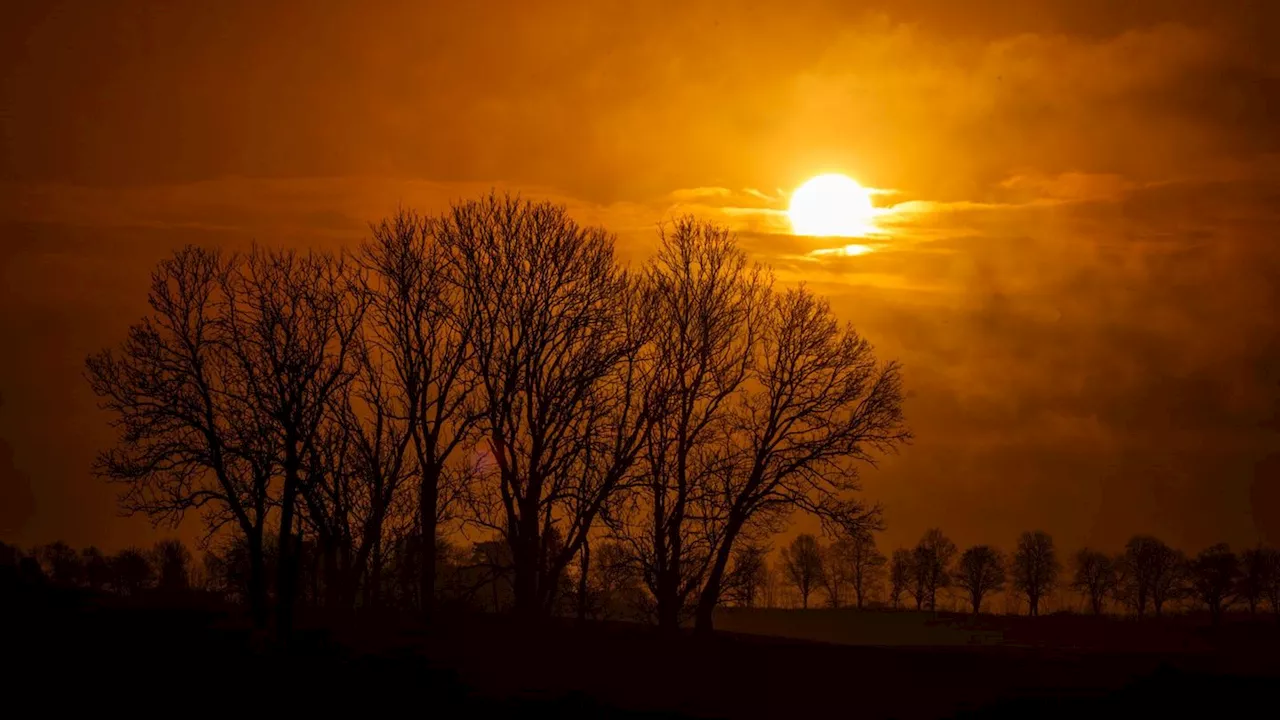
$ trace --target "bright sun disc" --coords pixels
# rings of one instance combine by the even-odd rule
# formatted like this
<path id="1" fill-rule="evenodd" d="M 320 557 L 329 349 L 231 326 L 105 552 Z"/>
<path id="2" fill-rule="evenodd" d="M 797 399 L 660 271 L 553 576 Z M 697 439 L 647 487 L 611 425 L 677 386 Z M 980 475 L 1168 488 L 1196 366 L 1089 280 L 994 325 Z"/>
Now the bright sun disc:
<path id="1" fill-rule="evenodd" d="M 871 200 L 871 193 L 853 179 L 841 174 L 824 174 L 811 179 L 796 189 L 792 195 L 788 212 L 793 231 L 796 235 L 846 237 L 866 235 L 873 229 L 872 220 L 875 210 Z"/>

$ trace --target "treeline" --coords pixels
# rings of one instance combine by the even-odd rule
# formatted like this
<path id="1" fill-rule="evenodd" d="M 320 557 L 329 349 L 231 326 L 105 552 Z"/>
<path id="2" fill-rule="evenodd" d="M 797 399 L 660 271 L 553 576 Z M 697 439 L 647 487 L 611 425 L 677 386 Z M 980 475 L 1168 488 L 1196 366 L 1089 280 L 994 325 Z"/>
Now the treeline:
<path id="1" fill-rule="evenodd" d="M 801 607 L 809 607 L 811 595 L 821 594 L 829 608 L 852 604 L 860 609 L 871 600 L 890 608 L 936 609 L 940 592 L 951 592 L 978 614 L 985 600 L 997 593 L 1010 593 L 1025 605 L 1029 615 L 1039 615 L 1044 600 L 1060 589 L 1076 592 L 1091 613 L 1102 614 L 1109 611 L 1160 616 L 1171 608 L 1207 610 L 1215 624 L 1232 607 L 1255 614 L 1265 606 L 1280 620 L 1280 550 L 1262 545 L 1236 553 L 1226 544 L 1215 544 L 1190 557 L 1151 535 L 1134 535 L 1120 553 L 1113 554 L 1082 547 L 1064 565 L 1050 535 L 1040 530 L 1020 535 L 1011 554 L 989 545 L 977 545 L 961 551 L 938 529 L 929 529 L 914 547 L 895 549 L 889 558 L 879 552 L 871 533 L 843 537 L 826 544 L 808 533 L 797 537 L 783 549 L 773 567 L 766 566 L 756 574 L 757 596 L 770 593 L 769 586 L 779 582 L 795 592 Z"/>
<path id="2" fill-rule="evenodd" d="M 492 195 L 426 218 L 406 210 L 378 224 L 360 248 L 337 253 L 256 248 L 242 255 L 188 247 L 159 264 L 151 276 L 150 314 L 132 327 L 121 345 L 88 358 L 87 377 L 119 432 L 118 445 L 99 456 L 97 471 L 123 486 L 122 507 L 167 523 L 200 512 L 214 545 L 233 549 L 255 623 L 266 626 L 271 604 L 279 633 L 288 635 L 295 605 L 305 597 L 331 609 L 397 603 L 429 615 L 438 597 L 443 535 L 477 534 L 510 585 L 511 608 L 526 617 L 553 613 L 568 593 L 585 614 L 594 568 L 636 581 L 650 599 L 652 616 L 666 629 L 690 619 L 709 630 L 714 607 L 735 593 L 763 538 L 779 530 L 795 510 L 811 513 L 833 532 L 860 533 L 880 527 L 879 509 L 858 500 L 857 468 L 906 440 L 899 367 L 877 361 L 869 343 L 834 317 L 826 301 L 804 288 L 775 289 L 768 269 L 752 265 L 726 229 L 685 217 L 660 230 L 656 254 L 636 270 L 614 260 L 614 237 L 602 228 L 578 226 L 560 206 Z"/>

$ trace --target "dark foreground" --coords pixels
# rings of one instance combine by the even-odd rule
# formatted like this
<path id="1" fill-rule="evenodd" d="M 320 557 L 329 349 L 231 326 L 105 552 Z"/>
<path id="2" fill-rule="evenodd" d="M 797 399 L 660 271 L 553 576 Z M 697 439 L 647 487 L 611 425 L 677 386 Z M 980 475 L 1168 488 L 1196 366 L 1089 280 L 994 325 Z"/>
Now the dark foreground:
<path id="1" fill-rule="evenodd" d="M 272 708 L 326 713 L 364 712 L 493 717 L 542 713 L 549 717 L 684 715 L 720 717 L 1072 717 L 1126 714 L 1132 717 L 1253 714 L 1280 701 L 1280 672 L 1273 652 L 1249 658 L 1210 652 L 1159 654 L 1038 650 L 1007 647 L 897 648 L 857 647 L 725 633 L 708 638 L 663 638 L 643 626 L 557 623 L 530 628 L 503 617 L 448 615 L 431 632 L 388 616 L 351 619 L 338 623 L 308 617 L 287 652 L 255 638 L 235 611 L 186 600 L 125 602 L 65 593 L 3 598 L 4 697 L 45 709 L 125 710 L 135 714 L 246 712 L 255 717 Z"/>

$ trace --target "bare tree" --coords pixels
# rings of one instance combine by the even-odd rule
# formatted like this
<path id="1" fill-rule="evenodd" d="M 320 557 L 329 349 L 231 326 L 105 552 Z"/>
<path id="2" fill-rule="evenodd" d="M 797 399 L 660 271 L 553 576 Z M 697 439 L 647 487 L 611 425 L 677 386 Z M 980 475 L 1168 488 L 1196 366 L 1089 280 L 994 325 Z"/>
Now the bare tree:
<path id="1" fill-rule="evenodd" d="M 962 553 L 954 573 L 955 583 L 968 593 L 974 615 L 979 614 L 983 599 L 988 595 L 1003 589 L 1005 583 L 1004 556 L 997 549 L 984 545 L 977 545 L 967 549 Z"/>
<path id="2" fill-rule="evenodd" d="M 283 639 L 291 634 L 298 571 L 297 542 L 299 501 L 306 489 L 308 461 L 321 438 L 321 429 L 330 405 L 354 375 L 350 358 L 368 304 L 353 267 L 331 254 L 268 250 L 256 246 L 232 272 L 221 276 L 221 290 L 226 302 L 221 324 L 239 394 L 234 399 L 244 410 L 243 422 L 256 429 L 253 436 L 265 439 L 265 451 L 278 462 L 280 482 L 277 522 L 276 630 Z"/>
<path id="3" fill-rule="evenodd" d="M 852 551 L 850 539 L 840 538 L 825 548 L 820 547 L 821 571 L 819 581 L 827 595 L 829 606 L 837 609 L 841 607 L 845 589 L 851 587 L 853 570 L 851 560 Z"/>
<path id="4" fill-rule="evenodd" d="M 735 238 L 724 228 L 685 215 L 660 231 L 657 255 L 646 265 L 645 281 L 653 298 L 653 319 L 662 328 L 653 337 L 654 418 L 646 434 L 643 453 L 645 482 L 637 483 L 612 516 L 617 534 L 631 543 L 656 600 L 659 627 L 675 630 L 691 595 L 701 587 L 712 560 L 716 535 L 715 484 L 725 471 L 725 433 L 735 407 L 734 402 L 751 369 L 766 281 L 759 269 L 750 267 Z"/>
<path id="5" fill-rule="evenodd" d="M 782 548 L 781 557 L 785 580 L 795 588 L 800 595 L 802 607 L 807 609 L 809 596 L 821 581 L 823 568 L 822 563 L 822 549 L 815 537 L 809 534 L 801 534 L 795 538 L 789 546 Z"/>
<path id="6" fill-rule="evenodd" d="M 64 586 L 75 586 L 81 584 L 84 574 L 84 565 L 80 556 L 68 545 L 60 540 L 34 549 L 33 554 L 42 565 L 46 574 L 53 583 Z"/>
<path id="7" fill-rule="evenodd" d="M 1106 598 L 1115 592 L 1119 580 L 1115 560 L 1105 553 L 1082 547 L 1077 553 L 1075 559 L 1076 572 L 1071 586 L 1089 599 L 1091 609 L 1094 614 L 1101 614 L 1105 606 Z"/>
<path id="8" fill-rule="evenodd" d="M 1242 552 L 1240 558 L 1240 573 L 1235 590 L 1236 596 L 1246 602 L 1249 608 L 1250 615 L 1256 615 L 1258 605 L 1266 598 L 1268 588 L 1276 581 L 1271 575 L 1280 569 L 1280 564 L 1275 561 L 1276 550 L 1259 545 Z"/>
<path id="9" fill-rule="evenodd" d="M 903 424 L 901 379 L 897 363 L 878 364 L 870 343 L 848 326 L 842 328 L 826 303 L 802 287 L 772 297 L 758 327 L 759 339 L 749 388 L 744 392 L 729 448 L 734 459 L 717 493 L 724 516 L 710 571 L 698 599 L 695 628 L 708 632 L 712 627 L 712 613 L 721 596 L 722 582 L 736 540 L 751 529 L 797 509 L 816 515 L 831 529 L 848 532 L 880 529 L 880 510 L 856 501 L 858 463 L 874 463 L 874 453 L 890 451 L 910 437 Z"/>
<path id="10" fill-rule="evenodd" d="M 192 557 L 190 551 L 179 539 L 166 539 L 156 543 L 151 551 L 150 563 L 155 572 L 157 588 L 168 592 L 185 591 L 190 585 L 192 566 Z"/>
<path id="11" fill-rule="evenodd" d="M 111 580 L 110 566 L 100 549 L 95 546 L 90 546 L 82 550 L 81 557 L 84 567 L 85 584 L 91 591 L 102 591 L 110 584 Z"/>
<path id="12" fill-rule="evenodd" d="M 513 551 L 516 611 L 525 616 L 549 611 L 564 567 L 575 557 L 604 506 L 634 466 L 648 423 L 648 379 L 643 354 L 653 324 L 647 313 L 651 302 L 637 282 L 614 265 L 613 238 L 602 229 L 578 227 L 562 207 L 491 196 L 455 206 L 440 225 L 456 258 L 466 312 L 472 324 L 473 368 L 478 380 L 477 399 L 485 476 L 492 480 L 476 498 L 476 520 L 501 532 Z"/>
<path id="13" fill-rule="evenodd" d="M 902 596 L 910 591 L 915 573 L 913 565 L 913 551 L 904 548 L 894 549 L 889 569 L 889 592 L 891 604 L 894 609 L 899 609 Z"/>
<path id="14" fill-rule="evenodd" d="M 862 610 L 866 603 L 878 590 L 882 583 L 887 559 L 877 549 L 873 533 L 866 531 L 852 534 L 833 543 L 827 554 L 839 557 L 840 569 L 845 577 L 845 582 L 854 590 L 855 606 Z"/>
<path id="15" fill-rule="evenodd" d="M 455 255 L 461 234 L 476 230 L 466 224 L 471 215 L 455 210 L 438 219 L 424 218 L 404 210 L 372 227 L 372 239 L 361 247 L 359 261 L 369 271 L 370 319 L 369 343 L 381 360 L 394 396 L 394 416 L 404 418 L 405 436 L 412 442 L 417 486 L 417 518 L 420 558 L 419 593 L 424 613 L 430 616 L 435 593 L 435 541 L 440 523 L 450 518 L 471 474 L 465 464 L 457 462 L 459 448 L 466 444 L 478 415 L 471 406 L 477 381 L 472 363 L 474 347 L 471 341 L 476 315 L 470 311 L 458 272 L 461 259 Z"/>
<path id="16" fill-rule="evenodd" d="M 912 552 L 911 568 L 914 572 L 912 592 L 915 598 L 917 609 L 936 610 L 937 590 L 946 588 L 951 582 L 950 565 L 957 551 L 955 544 L 942 533 L 940 529 L 932 528 L 927 531 Z"/>
<path id="17" fill-rule="evenodd" d="M 1148 604 L 1154 607 L 1157 616 L 1161 615 L 1164 603 L 1180 594 L 1184 575 L 1185 561 L 1181 554 L 1158 539 L 1147 535 L 1132 537 L 1126 545 L 1121 572 L 1126 595 L 1139 616 L 1144 616 Z"/>
<path id="18" fill-rule="evenodd" d="M 127 548 L 114 555 L 110 562 L 112 577 L 112 584 L 117 593 L 128 596 L 135 596 L 151 585 L 154 575 L 154 571 L 145 554 L 136 548 Z"/>
<path id="19" fill-rule="evenodd" d="M 228 346 L 226 318 L 230 301 L 221 291 L 238 260 L 209 251 L 188 247 L 160 263 L 152 273 L 148 302 L 152 313 L 131 328 L 118 351 L 104 350 L 86 360 L 88 382 L 119 433 L 118 446 L 100 454 L 94 466 L 97 473 L 126 486 L 120 503 L 127 512 L 147 514 L 156 523 L 178 524 L 189 509 L 201 512 L 211 535 L 230 522 L 244 535 L 250 561 L 248 598 L 257 627 L 265 626 L 267 593 L 263 534 L 274 504 L 272 482 L 276 461 L 249 420 L 241 398 L 247 393 L 240 373 L 236 372 Z"/>
<path id="20" fill-rule="evenodd" d="M 1056 586 L 1061 567 L 1057 557 L 1052 537 L 1043 531 L 1023 532 L 1019 538 L 1011 566 L 1012 570 L 1012 583 L 1015 590 L 1027 598 L 1029 615 L 1038 616 L 1040 600 Z"/>
<path id="21" fill-rule="evenodd" d="M 751 543 L 742 543 L 735 549 L 732 568 L 726 579 L 726 596 L 737 605 L 743 607 L 755 607 L 760 600 L 766 586 L 769 581 L 767 559 L 769 549 L 766 545 Z"/>
<path id="22" fill-rule="evenodd" d="M 1213 623 L 1217 624 L 1220 620 L 1221 614 L 1235 599 L 1234 592 L 1240 577 L 1240 564 L 1239 559 L 1226 543 L 1219 543 L 1205 549 L 1192 560 L 1189 566 L 1191 588 L 1197 598 L 1209 609 Z"/>

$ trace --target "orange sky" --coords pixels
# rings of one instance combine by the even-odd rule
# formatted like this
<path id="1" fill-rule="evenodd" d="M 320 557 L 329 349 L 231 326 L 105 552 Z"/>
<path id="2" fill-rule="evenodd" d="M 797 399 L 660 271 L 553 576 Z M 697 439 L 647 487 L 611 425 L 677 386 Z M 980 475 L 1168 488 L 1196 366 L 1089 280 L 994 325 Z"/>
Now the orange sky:
<path id="1" fill-rule="evenodd" d="M 1216 540 L 1280 542 L 1280 483 L 1277 430 L 1265 426 L 1280 402 L 1280 100 L 1280 5 L 1263 1 L 1131 0 L 784 2 L 743 10 L 735 2 L 484 2 L 219 2 L 15 0 L 0 31 L 0 333 L 0 539 L 121 545 L 152 538 L 145 521 L 115 518 L 111 489 L 89 475 L 91 457 L 112 438 L 79 373 L 85 354 L 118 339 L 143 310 L 146 274 L 157 259 L 183 243 L 352 245 L 367 223 L 404 203 L 430 211 L 495 185 L 566 203 L 577 218 L 616 230 L 625 258 L 642 260 L 658 220 L 690 210 L 732 225 L 756 258 L 773 264 L 783 282 L 809 281 L 906 371 L 915 443 L 866 479 L 868 493 L 888 506 L 888 545 L 911 542 L 928 526 L 941 525 L 959 542 L 1010 545 L 1019 530 L 1042 526 L 1066 545 L 1116 546 L 1135 531 L 1150 531 L 1192 549 Z M 789 191 L 809 176 L 841 171 L 878 190 L 889 234 L 856 258 L 808 254 L 843 244 L 791 237 L 782 214 Z"/>

